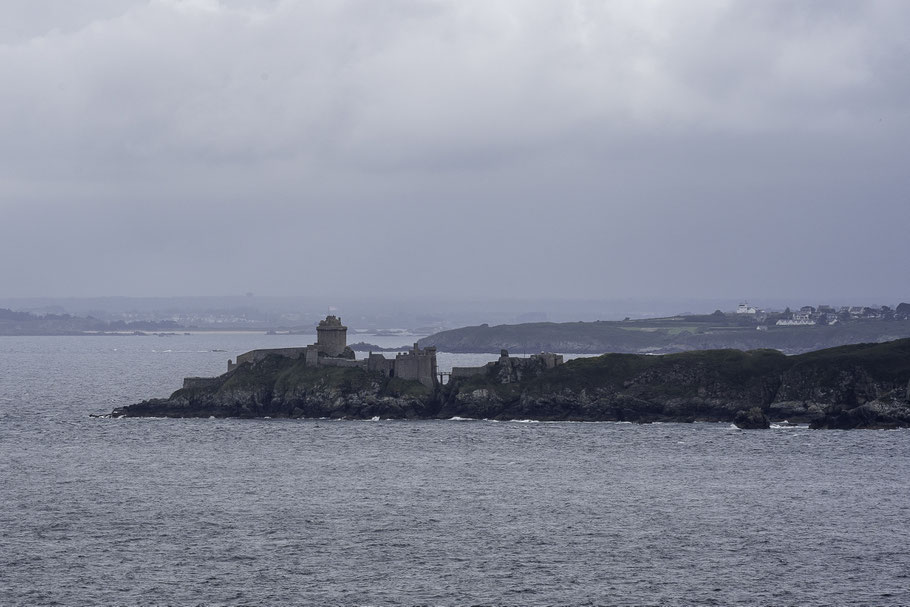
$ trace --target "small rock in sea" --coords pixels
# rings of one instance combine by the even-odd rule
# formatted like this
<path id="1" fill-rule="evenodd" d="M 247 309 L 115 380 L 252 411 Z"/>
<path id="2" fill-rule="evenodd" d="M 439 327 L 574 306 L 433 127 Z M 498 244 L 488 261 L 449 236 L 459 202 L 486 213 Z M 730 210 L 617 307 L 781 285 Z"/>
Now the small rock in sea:
<path id="1" fill-rule="evenodd" d="M 753 407 L 748 411 L 740 410 L 735 414 L 734 423 L 739 429 L 766 429 L 770 428 L 770 420 L 764 413 L 760 407 Z"/>

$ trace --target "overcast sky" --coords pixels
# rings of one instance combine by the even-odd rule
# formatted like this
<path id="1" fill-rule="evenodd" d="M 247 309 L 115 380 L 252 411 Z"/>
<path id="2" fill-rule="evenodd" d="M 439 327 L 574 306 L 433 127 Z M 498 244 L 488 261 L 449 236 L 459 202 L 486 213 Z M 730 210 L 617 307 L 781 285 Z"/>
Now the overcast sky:
<path id="1" fill-rule="evenodd" d="M 196 295 L 254 292 L 263 295 L 624 298 L 657 297 L 840 299 L 872 294 L 888 304 L 910 297 L 910 1 L 650 1 L 336 0 L 5 0 L 0 7 L 0 284 L 3 296 Z"/>

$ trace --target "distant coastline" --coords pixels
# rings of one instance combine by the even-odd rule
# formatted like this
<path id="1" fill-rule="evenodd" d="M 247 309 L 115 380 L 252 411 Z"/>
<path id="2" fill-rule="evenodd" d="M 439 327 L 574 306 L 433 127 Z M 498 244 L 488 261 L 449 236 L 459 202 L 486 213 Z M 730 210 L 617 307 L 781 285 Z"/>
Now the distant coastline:
<path id="1" fill-rule="evenodd" d="M 542 351 L 594 355 L 609 353 L 665 354 L 688 351 L 732 348 L 742 350 L 772 348 L 791 355 L 850 344 L 880 342 L 910 337 L 910 303 L 875 308 L 856 306 L 806 306 L 794 311 L 767 312 L 744 303 L 734 311 L 725 313 L 718 310 L 710 314 L 685 314 L 668 317 L 633 320 L 553 323 L 549 322 L 469 326 L 437 332 L 419 339 L 420 347 L 434 347 L 441 352 L 464 353 L 495 353 L 504 348 L 514 353 L 530 354 Z M 206 325 L 182 324 L 174 320 L 102 320 L 89 316 L 75 316 L 68 314 L 40 314 L 0 309 L 0 336 L 175 336 L 187 333 L 251 333 L 281 336 L 315 334 L 315 326 L 304 326 L 263 328 L 225 322 Z M 417 338 L 405 330 L 373 329 L 356 331 L 362 340 L 350 347 L 359 352 L 393 352 L 407 349 L 404 343 Z M 402 346 L 382 340 L 384 346 L 368 343 L 369 335 L 401 338 Z"/>
<path id="2" fill-rule="evenodd" d="M 766 313 L 750 308 L 745 312 L 680 315 L 662 318 L 615 321 L 552 323 L 548 322 L 490 326 L 485 324 L 443 331 L 419 340 L 422 347 L 434 346 L 440 351 L 460 353 L 468 352 L 494 353 L 505 347 L 513 352 L 530 353 L 545 351 L 583 354 L 622 353 L 659 354 L 731 348 L 742 350 L 769 348 L 789 354 L 797 354 L 849 344 L 890 341 L 910 337 L 910 304 L 901 303 L 894 309 L 886 306 L 879 309 L 856 307 L 829 312 L 827 306 L 805 307 L 795 312 Z"/>

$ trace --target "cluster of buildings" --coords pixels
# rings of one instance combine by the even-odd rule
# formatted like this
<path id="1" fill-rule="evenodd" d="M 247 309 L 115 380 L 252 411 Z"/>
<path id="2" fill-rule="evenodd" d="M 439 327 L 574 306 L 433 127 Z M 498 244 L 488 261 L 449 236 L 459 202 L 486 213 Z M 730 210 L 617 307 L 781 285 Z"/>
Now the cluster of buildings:
<path id="1" fill-rule="evenodd" d="M 407 380 L 415 380 L 431 389 L 437 385 L 438 377 L 435 347 L 420 348 L 416 342 L 410 351 L 396 354 L 395 358 L 389 359 L 378 353 L 370 353 L 366 359 L 355 360 L 355 353 L 346 343 L 347 329 L 335 315 L 329 315 L 317 325 L 317 343 L 297 348 L 261 349 L 253 350 L 238 356 L 236 362 L 228 361 L 228 372 L 247 362 L 256 363 L 271 355 L 277 355 L 293 359 L 304 359 L 305 366 L 320 367 L 356 367 L 377 372 L 387 377 L 397 377 Z M 184 387 L 198 385 L 203 378 L 185 378 Z"/>
<path id="2" fill-rule="evenodd" d="M 385 377 L 416 381 L 430 389 L 435 389 L 448 378 L 463 377 L 487 373 L 498 364 L 500 371 L 499 379 L 503 384 L 519 381 L 525 376 L 563 364 L 563 355 L 543 353 L 524 358 L 509 357 L 508 352 L 503 349 L 498 360 L 476 367 L 454 367 L 451 372 L 438 372 L 435 347 L 420 348 L 416 342 L 410 351 L 397 353 L 394 358 L 386 358 L 383 354 L 370 352 L 366 359 L 356 360 L 354 351 L 346 344 L 347 329 L 335 315 L 329 315 L 317 325 L 317 342 L 303 347 L 253 350 L 237 356 L 236 362 L 229 360 L 227 366 L 229 373 L 246 363 L 256 364 L 272 354 L 296 360 L 303 359 L 305 367 L 337 367 L 360 368 L 377 373 Z M 199 388 L 218 384 L 222 378 L 189 377 L 184 379 L 184 388 Z"/>
<path id="3" fill-rule="evenodd" d="M 879 308 L 863 306 L 844 306 L 837 308 L 828 305 L 810 306 L 803 306 L 797 311 L 791 312 L 788 307 L 783 313 L 774 313 L 758 309 L 746 302 L 739 304 L 735 312 L 737 316 L 753 317 L 757 324 L 773 322 L 778 326 L 832 325 L 846 322 L 864 320 L 910 320 L 910 312 L 907 308 L 907 304 L 900 304 L 895 310 L 886 305 Z"/>

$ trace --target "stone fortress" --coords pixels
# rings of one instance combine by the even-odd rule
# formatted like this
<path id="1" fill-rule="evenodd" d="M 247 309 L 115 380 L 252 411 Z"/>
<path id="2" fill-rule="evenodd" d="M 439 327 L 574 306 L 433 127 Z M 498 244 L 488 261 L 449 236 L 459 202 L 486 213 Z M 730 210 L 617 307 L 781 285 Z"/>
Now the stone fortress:
<path id="1" fill-rule="evenodd" d="M 333 366 L 340 367 L 357 367 L 380 373 L 385 376 L 417 381 L 431 389 L 435 389 L 438 382 L 436 355 L 436 347 L 421 348 L 415 343 L 411 351 L 397 354 L 394 359 L 387 359 L 384 355 L 370 352 L 368 358 L 361 360 L 355 360 L 355 353 L 346 344 L 347 327 L 342 324 L 340 318 L 330 314 L 317 325 L 317 343 L 298 348 L 264 349 L 255 350 L 239 355 L 236 362 L 228 361 L 228 373 L 244 363 L 257 363 L 269 355 L 278 355 L 294 359 L 303 358 L 306 366 L 321 367 Z M 196 386 L 201 378 L 185 378 L 184 387 Z"/>
<path id="2" fill-rule="evenodd" d="M 437 368 L 436 347 L 420 348 L 416 342 L 412 350 L 396 354 L 395 358 L 389 359 L 382 354 L 370 352 L 366 359 L 356 360 L 354 351 L 346 344 L 347 329 L 335 315 L 329 315 L 317 325 L 317 342 L 303 347 L 253 350 L 237 356 L 236 362 L 228 360 L 227 369 L 229 374 L 243 364 L 256 364 L 272 354 L 292 359 L 303 359 L 306 367 L 351 367 L 379 373 L 386 377 L 417 381 L 431 390 L 437 389 L 446 377 L 461 378 L 488 373 L 493 368 L 499 368 L 499 382 L 504 383 L 513 383 L 546 369 L 551 369 L 563 363 L 563 355 L 548 353 L 535 354 L 527 358 L 509 357 L 507 350 L 502 350 L 499 359 L 477 367 L 453 367 L 451 372 L 439 373 Z M 183 384 L 183 388 L 201 388 L 218 384 L 223 378 L 186 377 Z"/>

